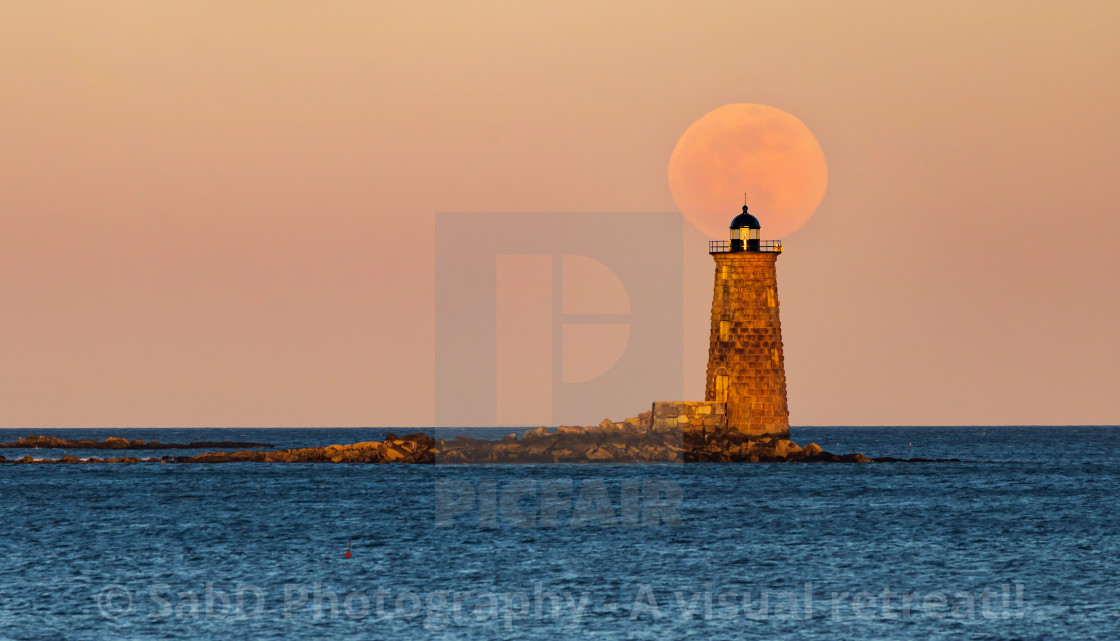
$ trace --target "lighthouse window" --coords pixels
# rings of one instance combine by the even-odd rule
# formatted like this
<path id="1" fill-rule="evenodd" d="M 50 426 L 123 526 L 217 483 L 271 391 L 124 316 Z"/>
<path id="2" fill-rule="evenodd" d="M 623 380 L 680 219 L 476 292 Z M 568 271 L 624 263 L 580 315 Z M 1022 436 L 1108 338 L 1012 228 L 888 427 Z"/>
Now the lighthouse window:
<path id="1" fill-rule="evenodd" d="M 720 335 L 720 340 L 725 341 L 729 339 L 730 325 L 730 321 L 720 321 L 720 325 L 719 329 Z"/>
<path id="2" fill-rule="evenodd" d="M 729 267 L 727 266 L 721 266 L 720 269 L 720 277 L 723 279 L 727 279 L 729 276 Z"/>

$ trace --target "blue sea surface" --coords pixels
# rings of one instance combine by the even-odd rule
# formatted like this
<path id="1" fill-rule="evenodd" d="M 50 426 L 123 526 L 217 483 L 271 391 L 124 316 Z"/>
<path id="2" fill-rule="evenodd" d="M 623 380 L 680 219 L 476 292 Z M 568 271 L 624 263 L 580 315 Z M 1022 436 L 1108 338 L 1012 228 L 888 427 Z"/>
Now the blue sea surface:
<path id="1" fill-rule="evenodd" d="M 962 459 L 952 463 L 801 464 L 425 465 L 265 464 L 0 465 L 0 639 L 554 639 L 558 638 L 667 639 L 694 636 L 706 639 L 1120 639 L 1120 427 L 822 427 L 793 429 L 795 442 L 817 442 L 829 451 L 884 456 Z M 356 442 L 416 429 L 59 429 L 48 434 L 72 439 L 116 436 L 173 442 L 237 440 L 269 443 L 282 448 Z M 498 438 L 511 430 L 441 429 L 429 432 Z M 55 450 L 0 450 L 5 457 L 57 458 Z M 133 453 L 141 457 L 191 454 L 179 450 Z M 13 441 L 27 430 L 0 430 L 0 441 Z M 71 456 L 116 456 L 115 452 L 74 450 Z"/>

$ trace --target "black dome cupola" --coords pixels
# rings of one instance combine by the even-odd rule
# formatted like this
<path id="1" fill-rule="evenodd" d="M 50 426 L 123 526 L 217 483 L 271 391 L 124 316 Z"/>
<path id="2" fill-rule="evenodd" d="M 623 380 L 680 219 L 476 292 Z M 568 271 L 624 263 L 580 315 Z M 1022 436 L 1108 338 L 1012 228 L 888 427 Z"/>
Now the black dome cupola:
<path id="1" fill-rule="evenodd" d="M 751 229 L 760 230 L 761 228 L 760 224 L 757 218 L 749 213 L 748 212 L 748 208 L 745 204 L 742 209 L 742 213 L 736 216 L 731 223 L 730 229 Z"/>

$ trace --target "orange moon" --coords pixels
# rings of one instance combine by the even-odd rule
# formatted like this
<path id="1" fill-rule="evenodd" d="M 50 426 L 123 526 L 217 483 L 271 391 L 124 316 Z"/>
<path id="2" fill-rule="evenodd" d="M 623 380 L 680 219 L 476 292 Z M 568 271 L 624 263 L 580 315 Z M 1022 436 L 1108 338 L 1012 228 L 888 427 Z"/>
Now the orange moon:
<path id="1" fill-rule="evenodd" d="M 699 230 L 714 238 L 728 238 L 731 219 L 741 211 L 745 191 L 749 211 L 759 219 L 764 239 L 781 239 L 800 228 L 818 208 L 827 188 L 827 167 L 824 154 L 816 138 L 800 119 L 773 107 L 755 104 L 729 104 L 714 110 L 692 124 L 680 138 L 671 156 L 668 172 L 669 187 L 677 207 Z"/>

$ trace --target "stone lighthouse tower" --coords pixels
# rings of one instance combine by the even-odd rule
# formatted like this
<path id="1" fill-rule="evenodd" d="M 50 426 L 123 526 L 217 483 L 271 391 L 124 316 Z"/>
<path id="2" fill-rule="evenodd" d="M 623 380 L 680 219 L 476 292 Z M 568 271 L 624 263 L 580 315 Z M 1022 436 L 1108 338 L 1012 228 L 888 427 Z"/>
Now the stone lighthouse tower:
<path id="1" fill-rule="evenodd" d="M 781 241 L 760 241 L 760 222 L 744 207 L 730 224 L 730 241 L 710 241 L 710 253 L 716 262 L 705 400 L 711 402 L 726 402 L 727 427 L 753 436 L 771 435 L 788 437 L 789 423 L 783 353 L 776 282 L 776 259 L 782 251 Z"/>

